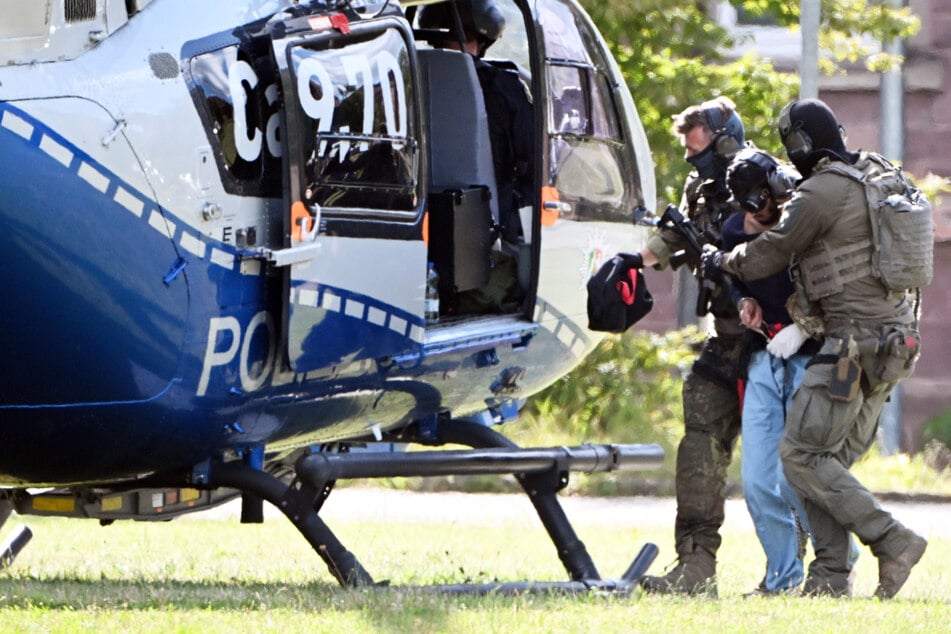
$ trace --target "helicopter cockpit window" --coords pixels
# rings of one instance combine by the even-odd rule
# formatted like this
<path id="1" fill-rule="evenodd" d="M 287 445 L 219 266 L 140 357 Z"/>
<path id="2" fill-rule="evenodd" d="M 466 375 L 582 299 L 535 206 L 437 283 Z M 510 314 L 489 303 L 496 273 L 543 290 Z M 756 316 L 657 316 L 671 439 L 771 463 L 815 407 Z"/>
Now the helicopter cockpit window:
<path id="1" fill-rule="evenodd" d="M 553 64 L 550 68 L 549 76 L 551 96 L 550 127 L 552 132 L 559 134 L 583 135 L 606 139 L 620 140 L 620 132 L 616 115 L 613 108 L 612 98 L 604 77 L 599 73 L 593 73 L 582 67 Z"/>
<path id="2" fill-rule="evenodd" d="M 371 208 L 377 210 L 414 211 L 417 201 L 418 151 L 414 121 L 409 113 L 414 110 L 407 46 L 399 31 L 391 29 L 340 41 L 321 39 L 293 46 L 290 50 L 291 69 L 295 79 L 299 126 L 290 133 L 295 134 L 300 152 L 291 159 L 299 162 L 301 191 L 297 194 L 306 204 L 323 208 Z"/>
<path id="3" fill-rule="evenodd" d="M 641 194 L 636 157 L 628 140 L 617 100 L 616 79 L 611 76 L 604 46 L 591 26 L 573 7 L 572 3 L 555 1 L 537 6 L 537 17 L 545 33 L 546 68 L 549 96 L 548 122 L 549 148 L 546 176 L 547 185 L 554 187 L 563 205 L 562 218 L 580 220 L 614 220 L 629 219 L 631 210 L 640 200 Z"/>
<path id="4" fill-rule="evenodd" d="M 583 78 L 579 69 L 568 67 L 553 67 L 550 74 L 552 99 L 551 103 L 550 124 L 552 131 L 561 134 L 573 134 L 582 135 L 588 133 L 590 120 L 589 113 L 589 105 L 586 92 L 582 87 Z"/>
<path id="5" fill-rule="evenodd" d="M 595 68 L 551 61 L 548 68 L 549 86 L 551 97 L 549 112 L 550 151 L 548 172 L 550 184 L 555 186 L 563 202 L 569 202 L 571 211 L 566 217 L 602 219 L 606 214 L 628 213 L 627 200 L 629 188 L 623 167 L 628 163 L 614 102 L 605 77 Z"/>

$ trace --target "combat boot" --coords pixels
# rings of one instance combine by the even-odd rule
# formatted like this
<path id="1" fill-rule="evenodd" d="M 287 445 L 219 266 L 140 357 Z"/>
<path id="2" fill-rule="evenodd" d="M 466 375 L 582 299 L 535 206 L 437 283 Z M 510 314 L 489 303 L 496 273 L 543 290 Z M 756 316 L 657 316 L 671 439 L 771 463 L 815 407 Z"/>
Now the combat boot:
<path id="1" fill-rule="evenodd" d="M 848 598 L 852 596 L 856 573 L 854 569 L 846 575 L 839 575 L 824 577 L 817 576 L 812 574 L 808 575 L 803 585 L 802 592 L 802 596 L 809 597 L 817 597 Z"/>
<path id="2" fill-rule="evenodd" d="M 716 562 L 714 557 L 705 551 L 701 550 L 696 550 L 688 554 L 681 556 L 676 565 L 663 576 L 643 576 L 640 583 L 648 593 L 665 594 L 706 595 L 717 597 L 716 578 Z"/>
<path id="3" fill-rule="evenodd" d="M 922 557 L 927 546 L 927 541 L 922 537 L 909 531 L 911 535 L 907 544 L 897 557 L 893 558 L 883 556 L 879 556 L 879 582 L 875 592 L 876 597 L 885 599 L 894 597 L 905 583 L 909 576 L 912 568 Z"/>

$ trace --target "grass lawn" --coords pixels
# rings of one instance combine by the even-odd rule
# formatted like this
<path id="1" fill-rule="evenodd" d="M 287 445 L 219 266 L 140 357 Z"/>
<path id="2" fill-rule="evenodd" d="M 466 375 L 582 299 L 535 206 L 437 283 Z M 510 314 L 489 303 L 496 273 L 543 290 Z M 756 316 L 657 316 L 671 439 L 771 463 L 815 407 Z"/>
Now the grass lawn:
<path id="1" fill-rule="evenodd" d="M 679 632 L 761 632 L 921 632 L 943 634 L 951 629 L 951 539 L 930 534 L 929 549 L 897 599 L 884 602 L 871 598 L 877 578 L 877 562 L 867 550 L 858 561 L 857 599 L 742 598 L 758 582 L 765 562 L 753 532 L 728 526 L 720 555 L 719 600 L 644 596 L 637 590 L 630 596 L 437 596 L 405 588 L 341 589 L 309 546 L 286 519 L 269 516 L 263 525 L 241 525 L 235 520 L 187 518 L 166 523 L 118 523 L 104 528 L 92 521 L 25 517 L 10 520 L 30 525 L 35 537 L 12 566 L 0 574 L 0 632 L 349 632 Z M 567 576 L 539 522 L 508 518 L 501 521 L 382 522 L 333 520 L 331 527 L 376 579 L 400 586 L 446 583 L 538 580 L 563 581 Z M 610 517 L 575 525 L 604 577 L 619 577 L 643 542 L 655 542 L 662 550 L 651 571 L 660 572 L 672 556 L 672 528 L 653 522 L 642 528 L 612 524 Z M 481 496 L 472 494 L 471 504 L 478 507 Z"/>

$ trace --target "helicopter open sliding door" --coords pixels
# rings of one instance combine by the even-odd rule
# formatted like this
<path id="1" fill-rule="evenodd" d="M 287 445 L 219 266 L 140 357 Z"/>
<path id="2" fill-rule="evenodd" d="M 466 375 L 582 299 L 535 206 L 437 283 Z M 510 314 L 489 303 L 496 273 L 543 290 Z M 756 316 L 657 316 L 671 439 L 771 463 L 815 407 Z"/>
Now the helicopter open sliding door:
<path id="1" fill-rule="evenodd" d="M 645 133 L 626 84 L 606 44 L 583 9 L 573 0 L 555 0 L 536 6 L 536 20 L 543 46 L 547 112 L 545 116 L 546 162 L 543 166 L 541 275 L 538 295 L 561 299 L 560 306 L 565 313 L 579 317 L 585 315 L 585 284 L 603 260 L 619 251 L 637 250 L 644 236 L 632 223 L 633 211 L 640 206 L 654 207 L 655 195 L 653 165 Z M 581 253 L 573 246 L 581 242 L 587 245 Z"/>
<path id="2" fill-rule="evenodd" d="M 343 14 L 290 18 L 272 32 L 273 46 L 284 92 L 285 202 L 285 248 L 275 252 L 273 263 L 287 271 L 285 310 L 288 357 L 296 372 L 305 372 L 347 361 L 396 355 L 418 347 L 424 339 L 422 283 L 426 265 L 426 248 L 420 237 L 419 154 L 414 87 L 411 78 L 411 34 L 398 19 L 348 24 Z"/>

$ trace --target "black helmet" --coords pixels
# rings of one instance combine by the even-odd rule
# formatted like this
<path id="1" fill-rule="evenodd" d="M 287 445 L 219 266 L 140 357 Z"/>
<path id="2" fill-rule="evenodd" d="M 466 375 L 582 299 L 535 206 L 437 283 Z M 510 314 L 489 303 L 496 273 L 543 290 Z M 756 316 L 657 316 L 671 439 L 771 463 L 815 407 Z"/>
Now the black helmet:
<path id="1" fill-rule="evenodd" d="M 482 52 L 500 37 L 505 27 L 505 18 L 492 0 L 455 0 L 455 3 L 447 2 L 436 4 L 425 5 L 419 9 L 418 26 L 422 29 L 436 29 L 454 31 L 454 20 L 452 12 L 453 3 L 458 12 L 464 33 L 468 37 L 475 37 L 480 43 Z"/>
<path id="2" fill-rule="evenodd" d="M 791 102 L 782 109 L 778 123 L 778 131 L 789 158 L 805 178 L 808 176 L 819 159 L 825 156 L 850 163 L 855 162 L 846 149 L 841 127 L 831 109 L 823 102 L 817 99 L 804 99 Z"/>

